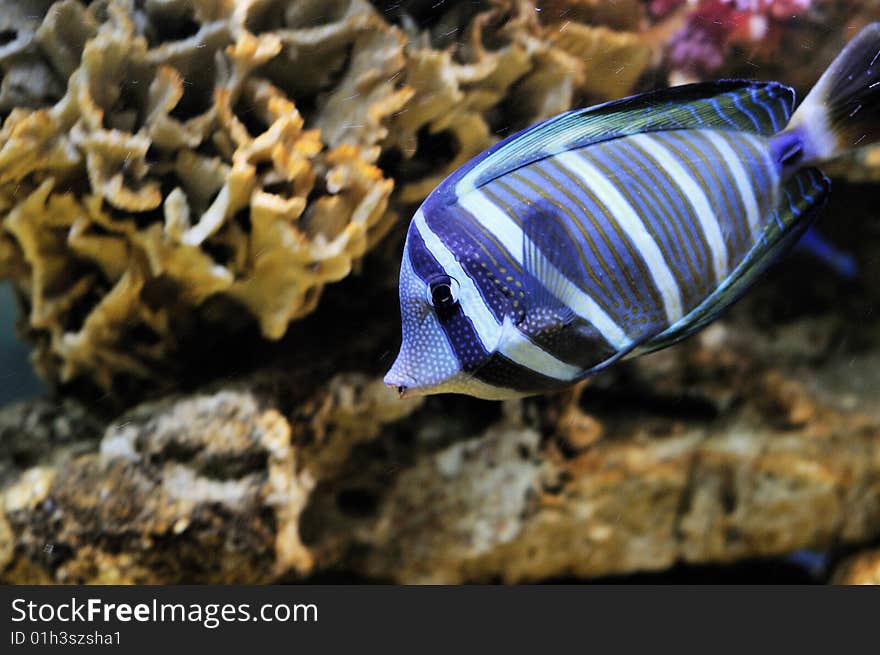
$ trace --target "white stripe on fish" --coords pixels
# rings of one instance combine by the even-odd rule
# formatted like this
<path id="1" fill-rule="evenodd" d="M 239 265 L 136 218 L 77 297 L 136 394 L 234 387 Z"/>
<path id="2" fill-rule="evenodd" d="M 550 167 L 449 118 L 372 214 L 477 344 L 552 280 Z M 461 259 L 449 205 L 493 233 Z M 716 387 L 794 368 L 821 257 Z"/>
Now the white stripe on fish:
<path id="1" fill-rule="evenodd" d="M 702 130 L 698 133 L 708 139 L 720 153 L 724 163 L 728 168 L 734 179 L 737 190 L 746 210 L 746 215 L 751 237 L 756 238 L 759 233 L 761 225 L 761 213 L 755 193 L 746 170 L 735 152 L 723 137 L 709 130 Z"/>
<path id="2" fill-rule="evenodd" d="M 653 134 L 639 134 L 626 137 L 636 144 L 656 161 L 681 189 L 682 194 L 691 205 L 699 221 L 704 236 L 711 252 L 716 282 L 721 282 L 729 272 L 729 265 L 726 245 L 723 238 L 718 218 L 704 191 L 672 154 Z"/>
<path id="3" fill-rule="evenodd" d="M 647 229 L 642 219 L 614 184 L 597 168 L 582 156 L 573 152 L 566 152 L 556 155 L 556 160 L 580 179 L 593 193 L 606 208 L 629 237 L 644 260 L 656 286 L 662 297 L 665 312 L 669 323 L 677 321 L 684 313 L 680 290 L 673 274 L 667 263 L 659 246 Z"/>

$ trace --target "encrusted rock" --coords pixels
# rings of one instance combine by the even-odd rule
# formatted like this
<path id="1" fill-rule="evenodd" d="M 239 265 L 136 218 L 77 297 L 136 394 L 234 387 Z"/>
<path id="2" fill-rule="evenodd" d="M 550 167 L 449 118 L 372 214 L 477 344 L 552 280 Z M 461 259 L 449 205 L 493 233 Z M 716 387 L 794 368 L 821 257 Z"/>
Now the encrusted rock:
<path id="1" fill-rule="evenodd" d="M 71 401 L 56 402 L 40 399 L 32 401 L 13 403 L 0 410 L 0 486 L 9 483 L 20 473 L 20 469 L 37 465 L 56 465 L 95 449 L 103 422 L 78 404 Z"/>
<path id="2" fill-rule="evenodd" d="M 91 453 L 24 470 L 2 492 L 0 520 L 0 565 L 7 570 L 5 577 L 18 582 L 33 580 L 36 573 L 59 582 L 135 583 L 139 582 L 210 581 L 266 582 L 288 576 L 303 576 L 315 568 L 312 554 L 301 542 L 299 519 L 320 475 L 335 471 L 357 441 L 376 437 L 383 423 L 409 414 L 418 402 L 401 402 L 379 384 L 354 376 L 337 379 L 310 402 L 321 406 L 308 427 L 301 426 L 292 434 L 292 423 L 276 409 L 285 392 L 268 395 L 264 385 L 244 386 L 141 406 L 108 426 L 96 453 L 92 432 L 83 442 L 91 444 Z M 373 413 L 380 390 L 386 392 L 387 413 Z M 70 419 L 82 432 L 95 426 L 73 412 Z M 328 446 L 311 460 L 313 438 Z M 7 408 L 0 416 L 16 415 Z"/>
<path id="3" fill-rule="evenodd" d="M 880 550 L 871 550 L 856 554 L 846 559 L 843 563 L 839 565 L 832 578 L 833 584 L 846 585 L 880 585 Z"/>
<path id="4" fill-rule="evenodd" d="M 859 410 L 840 393 L 834 361 L 814 367 L 808 384 L 796 384 L 798 360 L 764 360 L 772 341 L 745 323 L 672 350 L 667 358 L 643 358 L 609 372 L 578 393 L 504 405 L 457 398 L 401 401 L 377 379 L 355 374 L 339 375 L 310 393 L 285 375 L 264 377 L 136 408 L 108 425 L 97 451 L 17 469 L 2 493 L 0 556 L 5 581 L 124 582 L 285 582 L 332 571 L 397 582 L 531 581 L 562 576 L 589 577 L 668 568 L 676 563 L 717 563 L 867 542 L 880 536 L 880 414 Z M 864 370 L 862 398 L 876 409 L 877 368 Z M 570 425 L 573 415 L 595 426 L 581 442 Z M 809 410 L 789 412 L 791 398 Z M 734 398 L 716 393 L 714 387 L 733 389 Z M 651 388 L 659 372 L 667 384 Z"/>

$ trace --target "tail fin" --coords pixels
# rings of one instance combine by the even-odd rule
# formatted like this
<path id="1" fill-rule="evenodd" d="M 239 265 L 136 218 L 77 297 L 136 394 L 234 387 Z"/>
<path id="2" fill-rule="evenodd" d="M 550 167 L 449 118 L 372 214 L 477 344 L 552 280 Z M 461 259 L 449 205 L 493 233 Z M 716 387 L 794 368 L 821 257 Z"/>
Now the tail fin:
<path id="1" fill-rule="evenodd" d="M 794 114 L 786 133 L 797 132 L 802 139 L 803 151 L 798 164 L 813 164 L 836 157 L 846 151 L 880 141 L 880 21 L 866 27 L 854 37 L 826 71 Z"/>

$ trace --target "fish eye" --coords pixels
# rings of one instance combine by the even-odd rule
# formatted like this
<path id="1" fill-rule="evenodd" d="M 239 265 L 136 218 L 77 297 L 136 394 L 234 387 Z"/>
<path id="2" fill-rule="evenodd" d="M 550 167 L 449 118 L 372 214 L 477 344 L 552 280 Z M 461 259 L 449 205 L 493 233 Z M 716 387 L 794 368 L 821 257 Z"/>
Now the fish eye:
<path id="1" fill-rule="evenodd" d="M 452 308 L 458 303 L 459 289 L 458 282 L 453 278 L 447 275 L 443 275 L 437 277 L 429 283 L 428 294 L 427 300 L 429 305 L 438 310 L 447 310 Z"/>

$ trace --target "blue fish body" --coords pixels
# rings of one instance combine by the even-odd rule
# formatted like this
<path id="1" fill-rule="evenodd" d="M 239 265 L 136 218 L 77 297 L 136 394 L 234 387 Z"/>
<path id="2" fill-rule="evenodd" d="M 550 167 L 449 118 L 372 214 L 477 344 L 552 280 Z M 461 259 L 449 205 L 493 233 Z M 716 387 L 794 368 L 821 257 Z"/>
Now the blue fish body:
<path id="1" fill-rule="evenodd" d="M 829 180 L 814 166 L 852 147 L 860 131 L 860 146 L 880 137 L 880 92 L 874 67 L 880 47 L 880 24 L 873 24 L 853 40 L 794 114 L 794 91 L 782 84 L 726 81 L 673 88 L 562 114 L 505 139 L 452 174 L 424 201 L 410 224 L 401 265 L 400 295 L 403 336 L 402 348 L 385 381 L 403 394 L 455 392 L 496 399 L 540 393 L 565 387 L 625 357 L 664 348 L 704 327 L 740 296 L 780 254 L 794 244 L 815 218 L 830 190 Z"/>

